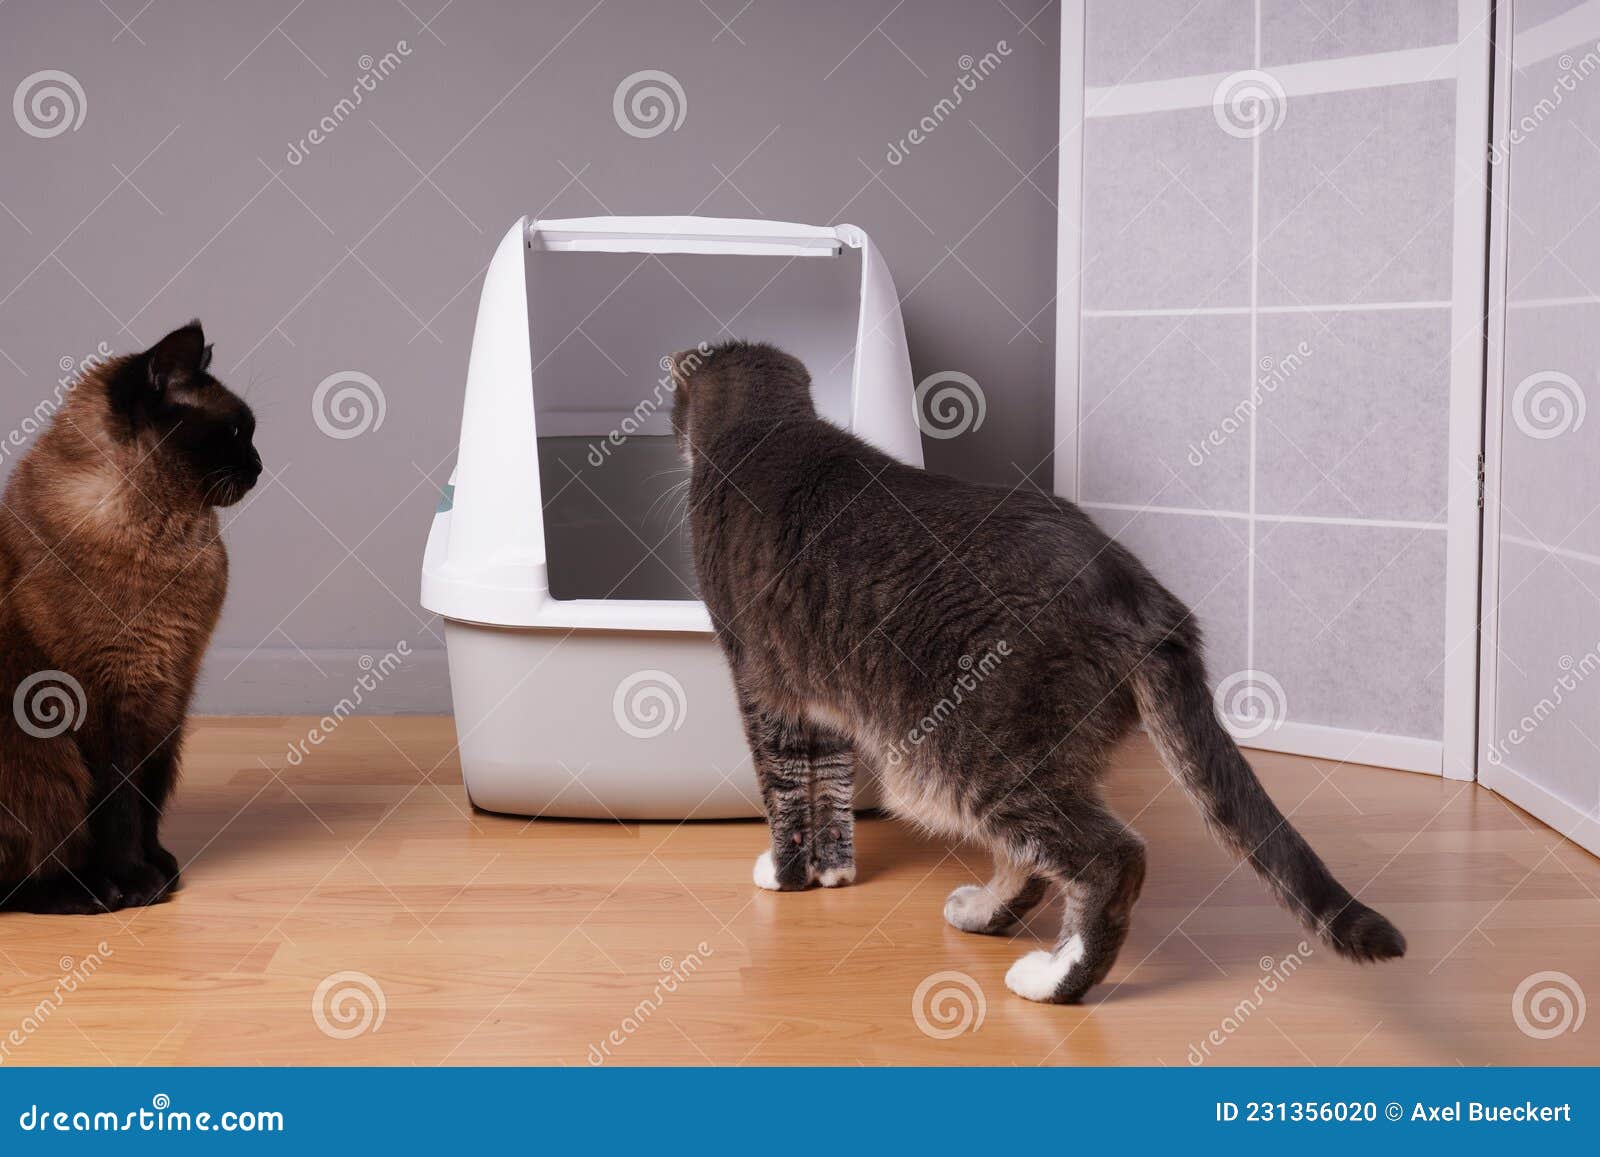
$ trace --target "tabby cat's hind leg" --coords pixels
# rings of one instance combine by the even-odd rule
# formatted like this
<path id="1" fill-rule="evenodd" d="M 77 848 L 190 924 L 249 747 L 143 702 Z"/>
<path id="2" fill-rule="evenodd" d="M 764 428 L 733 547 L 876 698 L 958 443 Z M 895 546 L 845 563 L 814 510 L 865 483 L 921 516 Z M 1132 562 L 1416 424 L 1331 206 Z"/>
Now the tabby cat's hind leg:
<path id="1" fill-rule="evenodd" d="M 1019 996 L 1046 1003 L 1076 1003 L 1108 974 L 1128 933 L 1132 909 L 1139 896 L 1145 873 L 1144 842 L 1097 801 L 1082 801 L 1070 810 L 1078 829 L 1066 832 L 1051 851 L 1056 877 L 1064 892 L 1063 924 L 1054 950 L 1031 952 L 1015 962 L 1004 979 L 1008 988 Z"/>
<path id="2" fill-rule="evenodd" d="M 1016 925 L 1043 899 L 1049 883 L 1030 866 L 1019 863 L 1000 848 L 995 848 L 995 873 L 986 885 L 967 885 L 956 888 L 948 897 L 944 909 L 946 923 L 962 931 L 988 935 L 1003 934 Z"/>

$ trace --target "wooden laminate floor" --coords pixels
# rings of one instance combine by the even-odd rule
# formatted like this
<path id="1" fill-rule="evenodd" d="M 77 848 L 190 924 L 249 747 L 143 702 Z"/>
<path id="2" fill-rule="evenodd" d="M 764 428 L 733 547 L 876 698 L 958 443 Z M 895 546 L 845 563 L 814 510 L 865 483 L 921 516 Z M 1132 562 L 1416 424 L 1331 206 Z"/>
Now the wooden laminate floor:
<path id="1" fill-rule="evenodd" d="M 1360 969 L 1311 944 L 1244 869 L 1235 871 L 1141 739 L 1128 744 L 1113 782 L 1113 803 L 1148 838 L 1151 867 L 1130 939 L 1108 981 L 1081 1007 L 1043 1007 L 1012 997 L 1001 981 L 1012 960 L 1055 931 L 1052 905 L 1015 939 L 962 935 L 940 919 L 946 893 L 988 875 L 981 853 L 928 840 L 887 819 L 862 824 L 857 886 L 781 896 L 753 888 L 749 868 L 765 837 L 757 823 L 639 824 L 523 820 L 474 813 L 465 801 L 448 719 L 351 719 L 300 768 L 285 759 L 309 720 L 215 720 L 198 722 L 166 841 L 188 866 L 185 891 L 163 906 L 99 917 L 0 916 L 0 1059 L 5 1064 L 922 1064 L 1567 1064 L 1600 1062 L 1600 1009 L 1575 1030 L 1539 1037 L 1521 1029 L 1513 995 L 1527 978 L 1550 971 L 1600 999 L 1600 863 L 1488 791 L 1432 777 L 1255 753 L 1257 772 L 1345 883 L 1397 922 L 1411 942 L 1403 962 Z M 1560 1008 L 1527 993 L 1522 1023 L 1540 1033 L 1539 1014 Z"/>

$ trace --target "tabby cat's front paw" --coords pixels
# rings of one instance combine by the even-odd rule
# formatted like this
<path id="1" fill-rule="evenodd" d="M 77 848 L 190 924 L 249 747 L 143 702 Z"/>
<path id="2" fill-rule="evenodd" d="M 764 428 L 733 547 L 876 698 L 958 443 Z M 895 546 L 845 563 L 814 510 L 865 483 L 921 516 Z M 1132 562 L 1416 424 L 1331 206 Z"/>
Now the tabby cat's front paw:
<path id="1" fill-rule="evenodd" d="M 830 888 L 846 886 L 854 883 L 856 878 L 856 867 L 853 861 L 842 864 L 837 864 L 824 867 L 817 867 L 815 875 L 815 879 L 821 886 Z"/>
<path id="2" fill-rule="evenodd" d="M 752 875 L 754 883 L 763 889 L 777 891 L 802 890 L 814 880 L 814 873 L 811 865 L 802 857 L 796 857 L 786 862 L 781 873 L 770 849 L 762 853 L 755 862 Z"/>

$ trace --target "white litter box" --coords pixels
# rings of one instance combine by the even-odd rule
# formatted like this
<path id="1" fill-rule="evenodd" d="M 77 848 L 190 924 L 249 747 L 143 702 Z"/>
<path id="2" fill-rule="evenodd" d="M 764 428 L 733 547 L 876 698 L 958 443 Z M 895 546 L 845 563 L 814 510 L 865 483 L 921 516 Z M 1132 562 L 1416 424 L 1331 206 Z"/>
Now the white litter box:
<path id="1" fill-rule="evenodd" d="M 908 464 L 923 462 L 899 298 L 881 255 L 861 229 L 691 216 L 518 221 L 501 242 L 486 272 L 470 359 L 457 467 L 431 529 L 423 568 L 422 604 L 444 618 L 463 777 L 473 804 L 486 810 L 531 815 L 636 819 L 722 818 L 760 814 L 760 800 L 726 668 L 694 585 L 682 496 L 668 490 L 687 477 L 670 431 L 671 388 L 663 355 L 734 336 L 774 342 L 804 360 L 812 372 L 818 411 Z"/>

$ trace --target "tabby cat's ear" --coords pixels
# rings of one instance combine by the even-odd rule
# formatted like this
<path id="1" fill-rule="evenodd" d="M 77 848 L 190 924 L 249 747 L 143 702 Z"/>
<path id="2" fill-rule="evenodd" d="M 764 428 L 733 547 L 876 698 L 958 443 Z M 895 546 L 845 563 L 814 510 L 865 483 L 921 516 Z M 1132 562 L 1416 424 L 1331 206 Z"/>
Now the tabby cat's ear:
<path id="1" fill-rule="evenodd" d="M 687 392 L 691 378 L 703 359 L 697 349 L 675 353 L 668 358 L 669 369 L 676 388 Z"/>
<path id="2" fill-rule="evenodd" d="M 210 361 L 211 350 L 206 341 L 201 323 L 196 319 L 185 326 L 171 332 L 147 352 L 145 357 L 150 388 L 157 394 L 164 393 L 174 380 L 203 373 Z"/>

